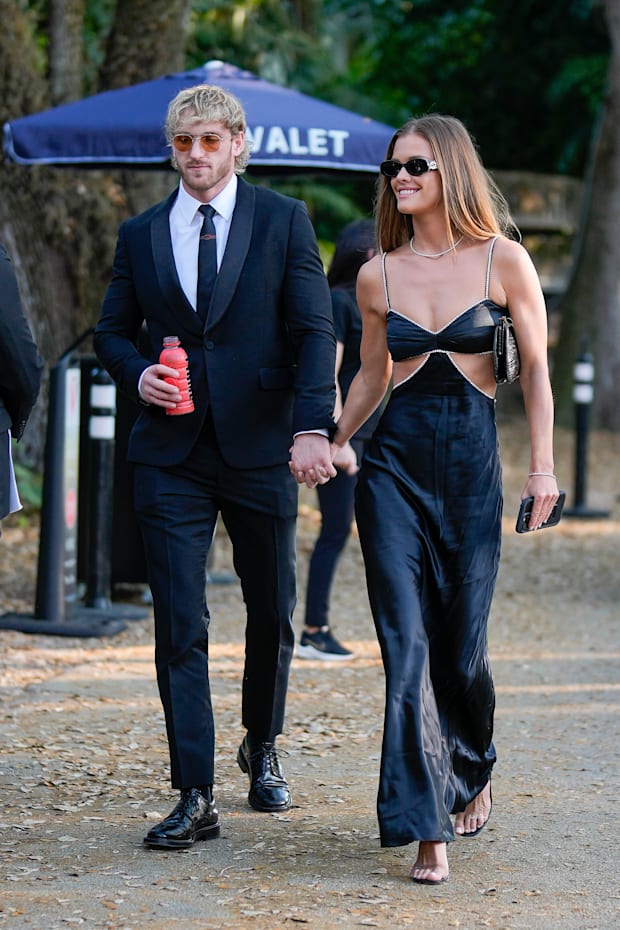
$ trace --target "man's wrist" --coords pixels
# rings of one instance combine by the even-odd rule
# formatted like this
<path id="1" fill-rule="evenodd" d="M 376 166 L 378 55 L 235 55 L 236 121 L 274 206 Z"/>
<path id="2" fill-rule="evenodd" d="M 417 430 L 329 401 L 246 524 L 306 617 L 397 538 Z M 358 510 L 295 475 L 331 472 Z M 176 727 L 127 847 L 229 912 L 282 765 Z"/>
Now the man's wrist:
<path id="1" fill-rule="evenodd" d="M 143 379 L 148 369 L 144 369 L 139 378 L 137 387 L 138 391 L 138 395 L 139 403 L 144 406 L 150 406 L 150 403 L 144 399 L 142 392 L 142 385 Z"/>

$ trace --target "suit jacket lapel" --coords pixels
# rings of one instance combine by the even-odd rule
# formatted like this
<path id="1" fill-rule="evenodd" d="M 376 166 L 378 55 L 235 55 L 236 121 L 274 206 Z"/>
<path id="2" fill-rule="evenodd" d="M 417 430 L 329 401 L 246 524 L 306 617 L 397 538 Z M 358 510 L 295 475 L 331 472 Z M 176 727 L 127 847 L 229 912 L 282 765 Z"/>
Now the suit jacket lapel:
<path id="1" fill-rule="evenodd" d="M 162 294 L 175 313 L 180 311 L 184 318 L 183 322 L 187 328 L 200 331 L 202 327 L 202 322 L 184 294 L 175 265 L 170 232 L 169 217 L 170 210 L 177 196 L 176 189 L 168 199 L 162 202 L 153 216 L 150 229 L 152 254 L 159 284 Z"/>
<path id="2" fill-rule="evenodd" d="M 255 209 L 255 191 L 252 185 L 240 178 L 238 182 L 237 197 L 224 256 L 217 277 L 211 300 L 206 326 L 207 331 L 213 328 L 221 319 L 232 299 L 239 280 L 239 271 L 245 261 L 251 240 Z"/>

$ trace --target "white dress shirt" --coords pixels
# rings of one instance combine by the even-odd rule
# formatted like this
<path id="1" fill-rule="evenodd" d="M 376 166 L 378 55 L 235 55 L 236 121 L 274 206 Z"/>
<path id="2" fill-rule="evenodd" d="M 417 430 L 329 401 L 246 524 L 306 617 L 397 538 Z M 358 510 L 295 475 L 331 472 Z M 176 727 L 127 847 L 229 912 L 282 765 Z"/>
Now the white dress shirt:
<path id="1" fill-rule="evenodd" d="M 199 238 L 204 216 L 198 211 L 202 203 L 188 193 L 180 181 L 177 197 L 170 211 L 169 221 L 174 261 L 181 286 L 191 306 L 196 310 L 197 300 Z M 228 239 L 237 193 L 237 177 L 234 173 L 225 188 L 210 202 L 215 211 L 213 218 L 216 234 L 217 267 L 219 271 Z M 140 397 L 144 371 L 138 380 L 138 390 Z"/>
<path id="2" fill-rule="evenodd" d="M 196 310 L 199 238 L 204 216 L 198 211 L 202 203 L 187 192 L 181 181 L 179 191 L 170 213 L 169 219 L 174 261 L 182 288 L 192 307 Z M 237 177 L 234 173 L 227 185 L 210 203 L 216 212 L 213 217 L 216 234 L 217 267 L 219 271 L 228 239 L 237 193 Z"/>

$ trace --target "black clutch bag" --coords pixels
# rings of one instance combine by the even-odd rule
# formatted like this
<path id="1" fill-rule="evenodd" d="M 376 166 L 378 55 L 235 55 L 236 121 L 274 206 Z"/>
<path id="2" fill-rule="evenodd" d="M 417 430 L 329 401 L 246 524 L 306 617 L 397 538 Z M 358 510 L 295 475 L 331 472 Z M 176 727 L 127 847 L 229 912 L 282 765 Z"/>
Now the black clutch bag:
<path id="1" fill-rule="evenodd" d="M 513 323 L 510 317 L 502 316 L 494 329 L 493 348 L 494 374 L 496 383 L 501 384 L 514 382 L 519 378 L 520 368 L 520 358 Z"/>
<path id="2" fill-rule="evenodd" d="M 515 528 L 517 533 L 523 533 L 530 532 L 529 521 L 534 501 L 534 497 L 527 497 L 521 501 Z M 560 521 L 565 500 L 565 492 L 560 490 L 558 499 L 548 520 L 539 527 L 539 530 L 557 525 Z"/>

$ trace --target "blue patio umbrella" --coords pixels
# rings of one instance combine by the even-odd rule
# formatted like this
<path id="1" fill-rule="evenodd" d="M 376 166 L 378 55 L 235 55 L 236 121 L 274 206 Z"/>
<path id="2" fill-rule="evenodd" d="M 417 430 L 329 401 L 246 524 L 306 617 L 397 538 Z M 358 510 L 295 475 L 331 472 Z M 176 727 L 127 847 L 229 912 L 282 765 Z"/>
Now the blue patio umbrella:
<path id="1" fill-rule="evenodd" d="M 216 84 L 235 94 L 244 106 L 252 150 L 249 170 L 258 169 L 263 173 L 287 170 L 341 170 L 357 172 L 377 172 L 393 132 L 391 127 L 291 89 L 268 82 L 249 72 L 219 61 L 209 61 L 202 67 L 96 95 L 7 122 L 4 126 L 4 151 L 9 160 L 22 164 L 41 164 L 95 167 L 104 165 L 142 167 L 167 165 L 170 153 L 162 130 L 168 104 L 179 91 L 200 83 Z"/>

